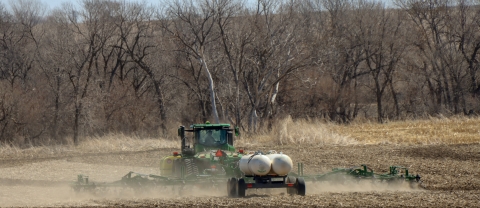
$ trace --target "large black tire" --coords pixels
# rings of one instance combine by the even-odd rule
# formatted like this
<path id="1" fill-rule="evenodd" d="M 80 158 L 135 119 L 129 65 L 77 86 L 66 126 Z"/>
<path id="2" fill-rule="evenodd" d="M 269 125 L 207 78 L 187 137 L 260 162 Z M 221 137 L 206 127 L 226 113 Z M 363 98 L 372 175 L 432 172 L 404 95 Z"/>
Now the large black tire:
<path id="1" fill-rule="evenodd" d="M 287 187 L 287 194 L 292 195 L 298 194 L 297 193 L 297 191 L 295 187 Z M 286 179 L 286 183 L 294 183 L 295 185 L 296 181 L 296 178 L 292 176 L 288 176 Z"/>
<path id="2" fill-rule="evenodd" d="M 301 196 L 305 196 L 306 192 L 306 186 L 305 182 L 303 178 L 297 178 L 297 194 Z"/>
<path id="3" fill-rule="evenodd" d="M 199 174 L 198 168 L 195 160 L 193 159 L 184 159 L 185 167 L 185 174 L 186 176 L 197 175 Z"/>
<path id="4" fill-rule="evenodd" d="M 238 180 L 236 178 L 232 178 L 228 180 L 227 184 L 227 188 L 228 196 L 231 197 L 237 197 L 237 186 Z"/>
<path id="5" fill-rule="evenodd" d="M 246 195 L 246 189 L 247 189 L 245 181 L 242 177 L 241 179 L 238 180 L 237 189 L 238 198 L 239 197 L 245 197 Z"/>

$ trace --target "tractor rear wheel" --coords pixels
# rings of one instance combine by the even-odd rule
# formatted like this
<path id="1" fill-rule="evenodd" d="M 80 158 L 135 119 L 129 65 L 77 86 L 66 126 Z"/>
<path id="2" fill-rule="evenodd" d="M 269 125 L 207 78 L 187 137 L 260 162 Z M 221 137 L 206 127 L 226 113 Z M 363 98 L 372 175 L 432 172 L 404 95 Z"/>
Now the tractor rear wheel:
<path id="1" fill-rule="evenodd" d="M 295 187 L 287 187 L 287 194 L 292 195 L 298 194 L 297 193 L 297 191 Z M 292 176 L 288 176 L 285 180 L 286 180 L 286 183 L 291 183 L 295 184 L 296 182 L 296 178 Z"/>
<path id="2" fill-rule="evenodd" d="M 247 189 L 246 185 L 245 180 L 242 178 L 238 180 L 237 189 L 238 198 L 239 197 L 245 197 L 246 195 L 246 187 Z"/>
<path id="3" fill-rule="evenodd" d="M 297 193 L 298 195 L 305 196 L 306 192 L 306 186 L 305 182 L 303 178 L 297 178 Z"/>
<path id="4" fill-rule="evenodd" d="M 237 195 L 237 186 L 238 180 L 235 178 L 230 178 L 232 179 L 228 179 L 227 186 L 227 192 L 229 197 L 236 197 Z"/>
<path id="5" fill-rule="evenodd" d="M 198 175 L 199 173 L 198 169 L 197 164 L 196 164 L 194 159 L 184 159 L 185 169 L 185 175 L 187 176 L 194 175 Z"/>

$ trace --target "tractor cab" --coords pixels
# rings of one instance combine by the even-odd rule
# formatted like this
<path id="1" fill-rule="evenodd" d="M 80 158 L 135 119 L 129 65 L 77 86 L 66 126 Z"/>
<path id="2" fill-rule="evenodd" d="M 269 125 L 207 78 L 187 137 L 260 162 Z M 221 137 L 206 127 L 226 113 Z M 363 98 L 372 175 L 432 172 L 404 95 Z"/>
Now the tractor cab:
<path id="1" fill-rule="evenodd" d="M 196 144 L 201 145 L 205 148 L 214 147 L 224 147 L 227 143 L 227 131 L 223 129 L 201 129 L 196 132 L 195 137 L 195 141 L 199 141 Z"/>
<path id="2" fill-rule="evenodd" d="M 182 142 L 182 148 L 181 146 L 183 156 L 192 156 L 201 152 L 221 150 L 234 152 L 235 150 L 233 143 L 233 137 L 234 131 L 237 136 L 238 134 L 238 128 L 232 129 L 230 128 L 230 124 L 210 124 L 208 121 L 204 124 L 194 124 L 190 126 L 191 130 L 186 130 L 184 126 L 180 126 L 178 132 Z M 194 133 L 189 135 L 185 135 L 185 133 Z"/>

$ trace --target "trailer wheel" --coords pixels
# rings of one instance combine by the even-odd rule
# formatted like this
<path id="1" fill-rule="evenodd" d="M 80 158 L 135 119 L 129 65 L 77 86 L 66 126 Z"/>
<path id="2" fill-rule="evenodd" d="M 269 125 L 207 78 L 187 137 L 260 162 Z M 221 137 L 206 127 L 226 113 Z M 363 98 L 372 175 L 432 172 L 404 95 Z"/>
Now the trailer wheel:
<path id="1" fill-rule="evenodd" d="M 227 186 L 227 190 L 229 198 L 230 197 L 236 197 L 237 195 L 237 186 L 238 180 L 235 178 L 230 178 L 232 179 L 228 179 Z"/>
<path id="2" fill-rule="evenodd" d="M 238 196 L 241 197 L 245 197 L 246 193 L 246 187 L 247 189 L 246 185 L 245 180 L 242 178 L 238 180 L 237 191 Z"/>
<path id="3" fill-rule="evenodd" d="M 295 187 L 287 187 L 287 194 L 292 195 L 298 194 L 297 193 L 297 191 Z M 296 178 L 292 176 L 288 176 L 286 179 L 286 183 L 294 183 L 295 185 L 296 181 Z"/>
<path id="4" fill-rule="evenodd" d="M 303 196 L 305 196 L 306 192 L 306 186 L 305 182 L 303 178 L 297 178 L 297 194 Z"/>

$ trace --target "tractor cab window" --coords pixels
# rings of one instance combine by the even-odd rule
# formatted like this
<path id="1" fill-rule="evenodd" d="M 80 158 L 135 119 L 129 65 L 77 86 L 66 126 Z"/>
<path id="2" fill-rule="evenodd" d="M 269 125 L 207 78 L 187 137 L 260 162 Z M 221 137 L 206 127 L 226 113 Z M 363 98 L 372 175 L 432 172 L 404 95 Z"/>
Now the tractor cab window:
<path id="1" fill-rule="evenodd" d="M 200 144 L 208 146 L 215 146 L 225 144 L 226 142 L 227 135 L 225 130 L 215 129 L 210 130 L 206 129 L 208 130 L 200 130 L 198 136 L 200 138 L 197 138 Z"/>

